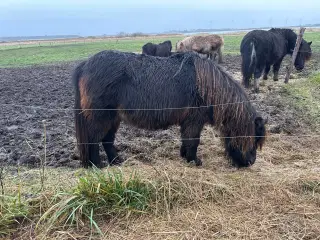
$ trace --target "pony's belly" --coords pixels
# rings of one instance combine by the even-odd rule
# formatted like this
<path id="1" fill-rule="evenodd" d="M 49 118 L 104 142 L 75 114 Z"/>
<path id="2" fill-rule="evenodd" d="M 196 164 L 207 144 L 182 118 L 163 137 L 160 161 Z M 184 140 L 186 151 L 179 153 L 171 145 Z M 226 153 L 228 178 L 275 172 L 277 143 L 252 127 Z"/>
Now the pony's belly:
<path id="1" fill-rule="evenodd" d="M 133 113 L 127 112 L 123 112 L 119 113 L 120 118 L 125 124 L 134 126 L 138 128 L 149 130 L 165 130 L 169 128 L 171 126 L 179 123 L 179 119 L 171 116 L 171 117 L 163 112 L 157 113 L 156 114 L 151 111 L 134 111 Z"/>

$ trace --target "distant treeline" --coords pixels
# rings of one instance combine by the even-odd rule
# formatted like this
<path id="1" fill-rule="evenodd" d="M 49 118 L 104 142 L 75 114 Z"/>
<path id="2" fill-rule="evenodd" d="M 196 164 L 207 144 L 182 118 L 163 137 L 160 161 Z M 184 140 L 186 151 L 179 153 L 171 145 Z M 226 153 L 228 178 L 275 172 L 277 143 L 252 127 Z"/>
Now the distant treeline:
<path id="1" fill-rule="evenodd" d="M 269 26 L 265 27 L 253 28 L 228 28 L 210 29 L 211 28 L 205 29 L 201 29 L 177 30 L 171 30 L 164 33 L 186 33 L 203 32 L 217 32 L 234 31 L 240 31 L 258 29 L 268 29 L 271 27 Z M 306 24 L 302 26 L 306 27 L 320 27 L 320 23 L 316 24 Z M 296 28 L 301 26 L 291 26 L 288 28 Z"/>
<path id="2" fill-rule="evenodd" d="M 61 39 L 78 38 L 82 36 L 76 35 L 47 35 L 45 36 L 26 36 L 8 37 L 0 37 L 0 41 L 4 41 L 8 42 L 13 41 L 18 41 L 35 40 L 46 40 L 57 39 Z"/>

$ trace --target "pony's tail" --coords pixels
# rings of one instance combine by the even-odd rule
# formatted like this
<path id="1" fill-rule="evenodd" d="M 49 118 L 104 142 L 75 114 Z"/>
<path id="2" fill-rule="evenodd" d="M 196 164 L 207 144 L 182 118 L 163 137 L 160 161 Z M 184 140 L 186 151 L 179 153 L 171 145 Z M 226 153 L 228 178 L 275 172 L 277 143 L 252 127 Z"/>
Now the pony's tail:
<path id="1" fill-rule="evenodd" d="M 252 76 L 254 72 L 256 64 L 256 48 L 255 43 L 254 41 L 250 41 L 243 46 L 241 50 L 242 60 L 242 67 L 243 83 L 246 88 L 248 88 L 250 79 Z"/>
<path id="2" fill-rule="evenodd" d="M 90 149 L 88 144 L 84 144 L 89 142 L 88 135 L 88 130 L 86 120 L 82 112 L 80 103 L 81 99 L 79 87 L 79 81 L 82 76 L 83 72 L 83 68 L 86 62 L 84 61 L 79 64 L 75 69 L 72 76 L 72 80 L 74 85 L 75 91 L 75 102 L 74 106 L 75 120 L 75 128 L 78 147 L 80 156 L 80 160 L 82 167 L 87 168 L 89 167 L 89 157 L 90 157 L 89 153 Z"/>

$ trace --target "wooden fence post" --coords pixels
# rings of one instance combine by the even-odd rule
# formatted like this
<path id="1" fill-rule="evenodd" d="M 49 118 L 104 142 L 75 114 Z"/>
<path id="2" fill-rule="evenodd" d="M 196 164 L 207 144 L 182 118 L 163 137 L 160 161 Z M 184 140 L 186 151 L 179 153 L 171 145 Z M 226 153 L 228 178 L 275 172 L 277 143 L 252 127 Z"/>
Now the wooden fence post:
<path id="1" fill-rule="evenodd" d="M 299 34 L 297 38 L 293 54 L 292 55 L 292 60 L 289 66 L 288 68 L 287 66 L 287 70 L 284 83 L 288 83 L 290 76 L 291 73 L 295 62 L 298 51 L 300 47 L 301 42 L 306 28 L 301 26 Z"/>

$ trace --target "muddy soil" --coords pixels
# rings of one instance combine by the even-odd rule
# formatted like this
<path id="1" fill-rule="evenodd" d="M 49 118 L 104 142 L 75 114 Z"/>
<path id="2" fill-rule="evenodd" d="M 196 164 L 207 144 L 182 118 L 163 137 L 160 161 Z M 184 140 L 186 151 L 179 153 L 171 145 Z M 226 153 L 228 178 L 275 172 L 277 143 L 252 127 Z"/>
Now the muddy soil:
<path id="1" fill-rule="evenodd" d="M 70 73 L 77 62 L 44 66 L 32 66 L 34 67 L 0 69 L 0 102 L 1 106 L 0 123 L 0 162 L 8 164 L 20 164 L 38 167 L 44 155 L 44 132 L 46 132 L 46 164 L 50 166 L 61 166 L 78 167 L 79 165 L 73 121 L 73 90 L 70 80 Z M 290 58 L 286 58 L 282 66 L 279 82 L 274 82 L 271 77 L 261 89 L 261 93 L 255 94 L 248 90 L 249 95 L 251 100 L 255 100 L 254 104 L 264 117 L 268 117 L 271 133 L 279 133 L 290 134 L 305 131 L 301 126 L 302 122 L 297 120 L 295 110 L 287 107 L 281 100 L 283 81 L 285 69 Z M 172 141 L 179 141 L 179 127 L 173 127 L 164 131 L 146 131 L 122 124 L 117 134 L 116 145 L 122 157 L 129 161 L 134 156 L 140 155 L 139 160 L 145 162 L 150 162 L 154 156 L 151 151 L 163 152 L 169 159 L 173 154 L 178 157 L 178 153 L 165 152 L 161 150 L 163 145 L 170 145 Z M 241 65 L 240 56 L 227 56 L 223 65 L 237 80 L 241 79 L 240 69 Z M 314 61 L 301 73 L 294 72 L 295 78 L 308 77 L 315 69 L 319 69 L 319 63 Z M 101 148 L 102 159 L 107 159 Z M 179 151 L 177 144 L 174 151 Z"/>

